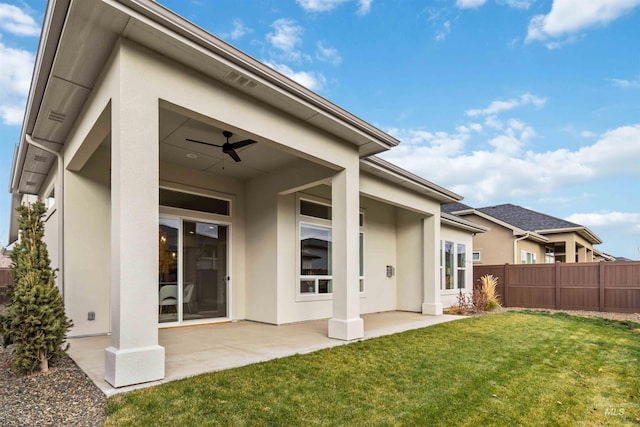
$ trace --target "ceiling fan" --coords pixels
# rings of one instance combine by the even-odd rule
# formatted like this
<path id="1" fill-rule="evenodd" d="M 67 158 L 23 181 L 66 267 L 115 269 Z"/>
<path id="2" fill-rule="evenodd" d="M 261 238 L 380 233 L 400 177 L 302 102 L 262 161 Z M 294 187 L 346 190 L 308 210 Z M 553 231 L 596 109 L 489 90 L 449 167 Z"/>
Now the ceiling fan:
<path id="1" fill-rule="evenodd" d="M 186 140 L 192 142 L 222 148 L 223 153 L 228 155 L 236 162 L 242 161 L 235 150 L 258 142 L 253 140 L 249 139 L 232 143 L 229 142 L 229 138 L 234 134 L 228 131 L 223 131 L 223 134 L 226 138 L 226 142 L 222 145 L 215 144 L 196 140 L 187 138 Z"/>

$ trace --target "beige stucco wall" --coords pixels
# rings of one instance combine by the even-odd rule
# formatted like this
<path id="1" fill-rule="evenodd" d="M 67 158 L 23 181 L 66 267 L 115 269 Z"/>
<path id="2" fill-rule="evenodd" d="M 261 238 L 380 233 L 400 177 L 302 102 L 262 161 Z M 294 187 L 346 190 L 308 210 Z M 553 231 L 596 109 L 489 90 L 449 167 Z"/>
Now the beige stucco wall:
<path id="1" fill-rule="evenodd" d="M 515 238 L 512 231 L 493 222 L 476 215 L 467 215 L 463 218 L 491 229 L 485 233 L 480 233 L 475 236 L 473 240 L 473 250 L 480 252 L 481 259 L 477 264 L 493 265 L 494 264 L 514 263 L 513 243 Z"/>
<path id="2" fill-rule="evenodd" d="M 548 234 L 544 235 L 549 239 L 549 243 L 566 242 L 566 247 L 565 254 L 567 263 L 576 263 L 576 245 L 584 249 L 578 252 L 578 262 L 593 262 L 593 245 L 581 236 L 574 232 L 564 233 Z"/>
<path id="3" fill-rule="evenodd" d="M 396 213 L 397 241 L 397 249 L 400 254 L 397 258 L 396 278 L 397 288 L 397 309 L 405 311 L 421 312 L 423 300 L 423 291 L 422 287 L 423 279 L 423 234 L 422 221 L 423 215 L 403 209 L 398 209 Z"/>

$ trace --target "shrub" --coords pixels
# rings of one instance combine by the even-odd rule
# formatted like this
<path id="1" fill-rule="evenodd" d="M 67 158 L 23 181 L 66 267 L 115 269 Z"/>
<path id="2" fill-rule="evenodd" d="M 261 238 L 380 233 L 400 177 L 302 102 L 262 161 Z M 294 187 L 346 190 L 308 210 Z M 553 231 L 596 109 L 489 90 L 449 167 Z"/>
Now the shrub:
<path id="1" fill-rule="evenodd" d="M 19 215 L 20 241 L 15 245 L 11 255 L 14 283 L 10 290 L 10 296 L 6 315 L 0 319 L 0 329 L 6 345 L 13 342 L 16 346 L 11 363 L 22 372 L 29 373 L 39 370 L 43 372 L 48 371 L 48 361 L 62 355 L 66 334 L 73 323 L 65 315 L 62 298 L 55 284 L 55 271 L 51 269 L 46 245 L 43 240 L 44 230 L 42 219 L 46 209 L 41 200 L 29 205 L 23 205 L 17 208 Z"/>
<path id="2" fill-rule="evenodd" d="M 480 283 L 479 286 L 474 287 L 473 303 L 477 310 L 484 311 L 492 311 L 501 306 L 498 300 L 499 296 L 496 291 L 496 288 L 498 284 L 498 279 L 492 275 L 484 275 L 479 279 Z"/>

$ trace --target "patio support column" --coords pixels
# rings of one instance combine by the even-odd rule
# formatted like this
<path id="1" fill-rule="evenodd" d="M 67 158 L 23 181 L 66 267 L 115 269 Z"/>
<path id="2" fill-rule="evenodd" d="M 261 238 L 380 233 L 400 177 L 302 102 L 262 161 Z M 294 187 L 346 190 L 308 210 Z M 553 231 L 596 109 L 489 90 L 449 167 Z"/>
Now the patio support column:
<path id="1" fill-rule="evenodd" d="M 572 239 L 567 239 L 565 242 L 565 262 L 568 263 L 575 263 L 576 261 L 576 245 L 574 240 Z"/>
<path id="2" fill-rule="evenodd" d="M 433 315 L 439 315 L 443 314 L 443 307 L 440 298 L 440 272 L 439 267 L 440 237 L 440 216 L 437 214 L 423 219 L 423 295 L 422 314 Z"/>
<path id="3" fill-rule="evenodd" d="M 105 349 L 105 381 L 116 387 L 164 379 L 165 348 L 158 345 L 158 280 L 159 162 L 159 121 L 158 102 L 141 77 L 136 75 L 131 66 L 126 79 L 122 79 L 112 100 L 111 171 L 111 304 L 112 339 L 111 346 Z"/>
<path id="4" fill-rule="evenodd" d="M 359 267 L 359 168 L 357 161 L 350 167 L 339 172 L 332 178 L 332 250 L 333 286 L 333 317 L 329 320 L 328 329 L 328 337 L 347 341 L 364 337 L 364 323 L 360 316 Z"/>

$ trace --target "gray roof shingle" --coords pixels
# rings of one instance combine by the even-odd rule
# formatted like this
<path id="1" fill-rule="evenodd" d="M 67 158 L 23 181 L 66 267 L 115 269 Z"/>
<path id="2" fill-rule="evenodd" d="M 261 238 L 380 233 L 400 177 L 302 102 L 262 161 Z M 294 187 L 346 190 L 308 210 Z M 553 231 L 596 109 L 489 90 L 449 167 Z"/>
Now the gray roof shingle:
<path id="1" fill-rule="evenodd" d="M 524 208 L 511 204 L 503 204 L 501 205 L 492 206 L 481 208 L 476 208 L 476 210 L 526 231 L 533 231 L 572 228 L 580 228 L 584 226 L 545 214 Z"/>

